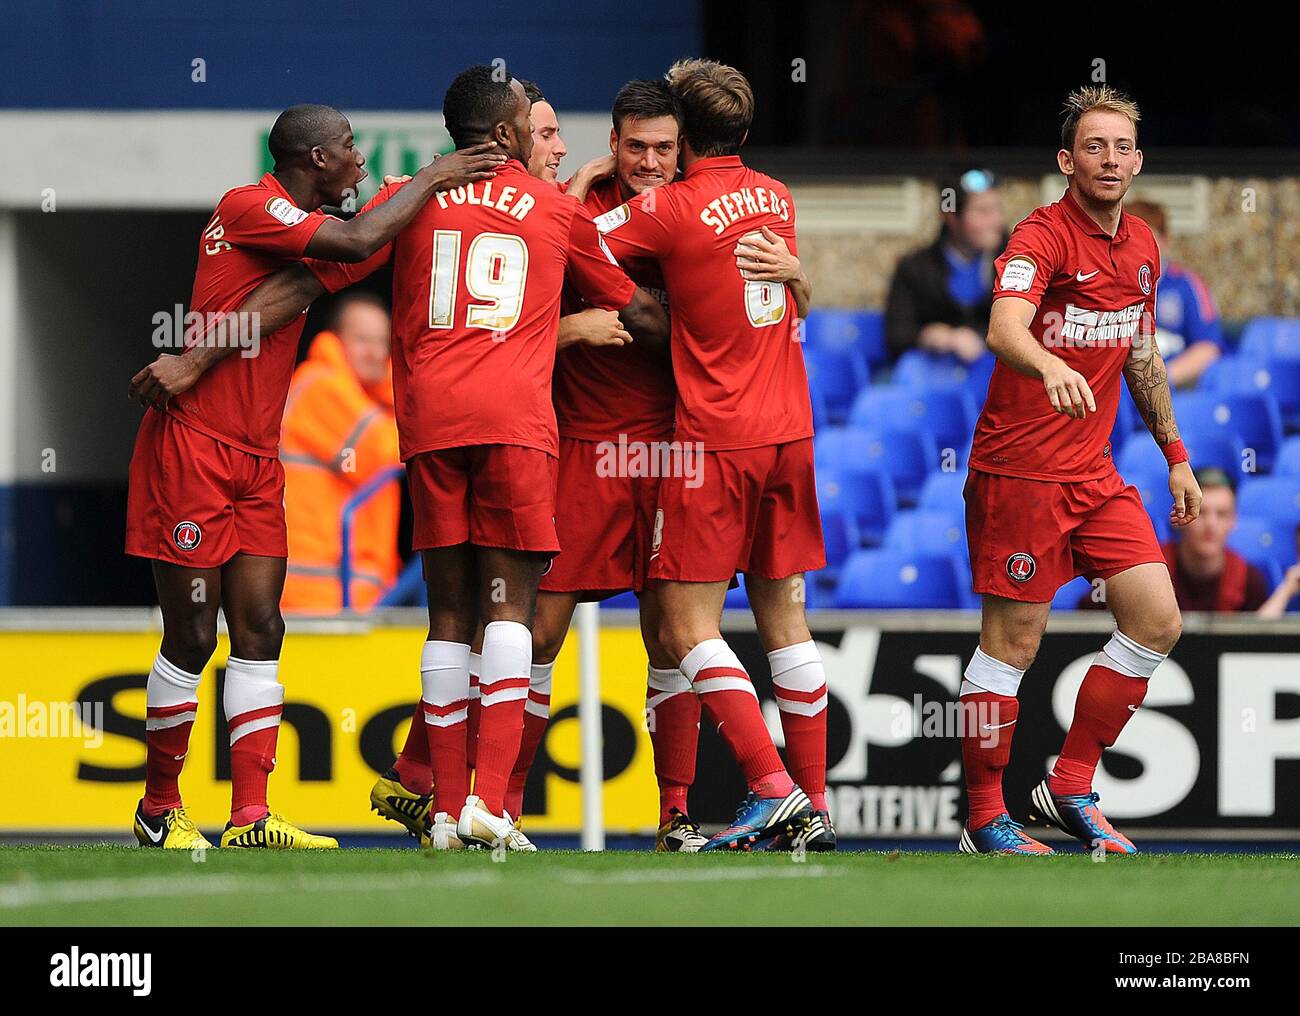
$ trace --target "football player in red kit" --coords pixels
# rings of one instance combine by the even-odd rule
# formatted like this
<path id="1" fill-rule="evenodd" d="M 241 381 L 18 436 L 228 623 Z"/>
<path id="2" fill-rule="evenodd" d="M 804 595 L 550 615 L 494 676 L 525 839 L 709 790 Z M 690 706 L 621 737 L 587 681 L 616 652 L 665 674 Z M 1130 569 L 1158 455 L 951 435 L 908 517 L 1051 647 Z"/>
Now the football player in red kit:
<path id="1" fill-rule="evenodd" d="M 226 615 L 232 650 L 225 669 L 223 701 L 230 738 L 232 805 L 222 847 L 335 848 L 335 840 L 306 833 L 269 811 L 266 798 L 285 692 L 277 673 L 284 626 L 279 610 L 287 553 L 283 500 L 284 474 L 278 456 L 280 426 L 303 321 L 299 317 L 264 336 L 236 327 L 247 318 L 228 315 L 265 277 L 306 255 L 359 262 L 391 240 L 435 190 L 485 178 L 505 160 L 484 148 L 423 168 L 405 200 L 345 222 L 320 213 L 321 205 L 339 205 L 366 175 L 346 117 L 330 106 L 304 105 L 287 109 L 276 121 L 267 140 L 276 167 L 256 184 L 233 189 L 222 198 L 200 238 L 191 313 L 214 321 L 220 337 L 202 328 L 191 330 L 182 356 L 165 354 L 133 378 L 129 394 L 151 408 L 140 426 L 130 467 L 126 551 L 151 560 L 164 622 L 162 645 L 147 679 L 146 788 L 133 827 L 141 845 L 185 849 L 209 845 L 184 811 L 178 785 L 196 712 L 199 677 L 216 647 L 218 608 Z M 245 346 L 237 357 L 235 338 L 260 338 Z"/>
<path id="2" fill-rule="evenodd" d="M 796 256 L 793 203 L 785 184 L 745 167 L 738 156 L 754 114 L 753 90 L 737 70 L 711 61 L 690 60 L 673 65 L 666 78 L 683 109 L 682 180 L 648 191 L 596 220 L 617 257 L 657 259 L 672 301 L 672 361 L 678 396 L 674 440 L 682 459 L 661 481 L 649 572 L 661 606 L 659 640 L 688 680 L 744 773 L 750 791 L 734 822 L 702 849 L 745 849 L 786 835 L 811 849 L 832 849 L 835 842 L 825 804 L 827 690 L 822 662 L 805 620 L 802 573 L 825 566 L 813 467 L 811 405 L 789 288 L 785 284 L 747 280 L 735 261 L 737 242 L 764 229 L 782 237 Z M 752 683 L 718 627 L 729 581 L 743 571 L 761 640 L 768 651 L 791 771 L 786 770 L 767 730 Z"/>
<path id="3" fill-rule="evenodd" d="M 1067 99 L 1058 163 L 1069 184 L 1061 200 L 1038 209 L 1016 226 L 997 267 L 988 343 L 998 360 L 975 433 L 965 494 L 974 590 L 984 595 L 980 641 L 959 692 L 969 714 L 991 719 L 960 735 L 970 813 L 959 844 L 968 853 L 1051 854 L 1011 819 L 1003 801 L 1001 780 L 1018 716 L 1017 687 L 1037 652 L 1055 590 L 1077 574 L 1101 581 L 1118 629 L 1092 662 L 1078 693 L 1072 725 L 1050 774 L 1032 792 L 1030 814 L 1053 824 L 1093 848 L 1132 854 L 1136 849 L 1103 815 L 1091 783 L 1099 760 L 1143 701 L 1151 676 L 1179 638 L 1181 619 L 1163 556 L 1138 492 L 1117 474 L 1108 441 L 1117 414 L 1121 375 L 1169 466 L 1172 526 L 1186 526 L 1199 514 L 1201 494 L 1175 424 L 1165 366 L 1154 341 L 1154 311 L 1160 261 L 1156 240 L 1146 223 L 1122 210 L 1122 200 L 1143 161 L 1137 145 L 1138 108 L 1129 98 L 1105 85 L 1081 88 Z"/>
<path id="4" fill-rule="evenodd" d="M 559 550 L 554 521 L 558 441 L 551 391 L 565 276 L 590 305 L 618 313 L 629 333 L 648 346 L 667 342 L 668 320 L 658 301 L 637 288 L 618 267 L 579 204 L 525 170 L 532 146 L 528 98 L 518 80 L 499 81 L 490 67 L 476 66 L 459 75 L 448 90 L 443 109 L 449 133 L 459 148 L 495 141 L 510 160 L 486 183 L 455 189 L 429 203 L 393 243 L 362 264 L 346 266 L 316 261 L 280 271 L 240 308 L 278 325 L 319 295 L 352 284 L 391 260 L 394 265 L 395 396 L 402 456 L 407 465 L 415 518 L 413 544 L 422 553 L 429 600 L 429 635 L 421 655 L 422 713 L 436 805 L 429 835 L 434 847 L 504 843 L 509 849 L 532 850 L 505 807 L 509 778 L 518 756 L 530 681 L 533 619 L 538 582 L 548 559 Z M 474 794 L 468 794 L 466 760 L 471 638 L 480 617 L 484 625 Z M 407 183 L 384 187 L 366 208 L 397 200 Z"/>

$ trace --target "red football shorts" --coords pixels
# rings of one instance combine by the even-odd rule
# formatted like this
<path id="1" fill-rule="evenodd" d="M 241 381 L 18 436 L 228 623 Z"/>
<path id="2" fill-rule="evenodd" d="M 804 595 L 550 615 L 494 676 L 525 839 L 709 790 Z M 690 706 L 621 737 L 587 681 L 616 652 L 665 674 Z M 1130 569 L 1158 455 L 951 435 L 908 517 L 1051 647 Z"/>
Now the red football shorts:
<path id="1" fill-rule="evenodd" d="M 284 507 L 285 474 L 280 459 L 253 455 L 225 444 L 167 415 L 150 409 L 139 428 L 130 465 L 125 549 L 128 554 L 195 568 L 218 568 L 238 553 L 287 558 L 287 536 Z"/>
<path id="2" fill-rule="evenodd" d="M 812 439 L 740 450 L 706 451 L 682 457 L 688 468 L 674 470 L 660 481 L 659 505 L 651 546 L 650 578 L 675 581 L 712 582 L 730 580 L 737 571 L 775 580 L 823 568 L 826 562 L 816 490 Z"/>
<path id="3" fill-rule="evenodd" d="M 555 499 L 558 465 L 555 457 L 541 450 L 513 445 L 490 444 L 456 447 L 417 454 L 406 463 L 413 508 L 413 549 L 422 550 L 468 543 L 480 546 L 553 554 L 559 550 L 555 522 Z"/>
<path id="4" fill-rule="evenodd" d="M 1077 575 L 1105 579 L 1139 564 L 1165 561 L 1150 520 L 1135 487 L 1126 484 L 1117 472 L 1096 480 L 1073 482 L 1040 481 L 987 473 L 971 469 L 965 486 L 966 522 L 974 591 L 1026 602 L 1049 602 L 1060 587 Z"/>
<path id="5" fill-rule="evenodd" d="M 597 599 L 626 590 L 642 591 L 647 572 L 660 482 L 658 476 L 622 475 L 649 470 L 617 468 L 617 459 L 611 456 L 611 449 L 618 450 L 614 443 L 561 438 L 556 516 L 556 526 L 561 550 L 540 583 L 542 591 L 579 593 L 581 599 Z"/>

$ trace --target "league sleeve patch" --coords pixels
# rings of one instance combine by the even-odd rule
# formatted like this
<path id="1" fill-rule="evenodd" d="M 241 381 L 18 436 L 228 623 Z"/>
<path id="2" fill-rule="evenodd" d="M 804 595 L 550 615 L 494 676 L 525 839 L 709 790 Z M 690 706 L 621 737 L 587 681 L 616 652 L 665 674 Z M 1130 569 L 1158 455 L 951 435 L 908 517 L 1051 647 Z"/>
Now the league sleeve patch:
<path id="1" fill-rule="evenodd" d="M 270 215 L 287 226 L 294 226 L 302 222 L 308 217 L 308 213 L 298 208 L 286 199 L 281 197 L 275 197 L 268 200 L 266 210 Z"/>
<path id="2" fill-rule="evenodd" d="M 594 221 L 597 228 L 601 233 L 607 233 L 616 229 L 630 220 L 630 210 L 628 204 L 624 203 L 618 207 L 595 218 Z"/>
<path id="3" fill-rule="evenodd" d="M 1005 264 L 998 285 L 999 291 L 1027 292 L 1031 289 L 1033 281 L 1036 275 L 1036 265 L 1033 260 L 1026 256 L 1020 255 L 1012 258 Z"/>

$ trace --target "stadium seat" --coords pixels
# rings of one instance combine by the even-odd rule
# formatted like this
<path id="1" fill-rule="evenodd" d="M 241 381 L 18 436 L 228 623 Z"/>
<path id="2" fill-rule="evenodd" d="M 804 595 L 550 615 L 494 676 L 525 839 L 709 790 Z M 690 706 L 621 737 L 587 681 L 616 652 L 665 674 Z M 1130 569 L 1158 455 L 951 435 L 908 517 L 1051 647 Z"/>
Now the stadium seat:
<path id="1" fill-rule="evenodd" d="M 861 538 L 850 506 L 841 484 L 833 476 L 824 480 L 819 477 L 818 488 L 818 497 L 828 569 L 836 571 L 846 558 L 861 546 Z"/>
<path id="2" fill-rule="evenodd" d="M 1267 519 L 1293 532 L 1300 523 L 1300 476 L 1285 476 L 1257 477 L 1244 484 L 1238 492 L 1238 516 L 1254 516 Z"/>
<path id="3" fill-rule="evenodd" d="M 822 471 L 818 478 L 819 498 L 841 497 L 845 513 L 852 522 L 861 543 L 871 545 L 879 544 L 896 509 L 896 496 L 891 478 L 887 472 L 858 463 L 841 472 Z"/>
<path id="4" fill-rule="evenodd" d="M 892 385 L 916 391 L 923 391 L 939 388 L 955 388 L 964 386 L 971 373 L 970 367 L 959 358 L 951 354 L 938 354 L 913 348 L 903 353 L 895 364 L 890 380 Z"/>
<path id="5" fill-rule="evenodd" d="M 1185 429 L 1179 420 L 1181 437 L 1187 450 L 1192 466 L 1197 469 L 1211 466 L 1220 468 L 1238 480 L 1242 480 L 1243 453 L 1244 449 L 1240 437 L 1234 432 L 1226 432 L 1219 428 L 1210 429 L 1191 423 Z M 1163 461 L 1163 454 L 1152 439 L 1144 442 L 1152 446 Z"/>
<path id="6" fill-rule="evenodd" d="M 884 538 L 883 549 L 901 552 L 966 557 L 968 553 L 964 519 L 961 514 L 949 511 L 927 510 L 911 510 L 898 513 L 891 522 Z"/>
<path id="7" fill-rule="evenodd" d="M 1219 395 L 1259 394 L 1266 392 L 1276 398 L 1286 429 L 1300 429 L 1300 361 L 1276 358 L 1258 359 L 1245 355 L 1223 358 L 1211 364 L 1201 379 L 1201 389 Z"/>
<path id="8" fill-rule="evenodd" d="M 1243 330 L 1240 342 L 1240 350 L 1243 355 L 1255 360 L 1283 359 L 1288 360 L 1300 360 L 1300 318 L 1261 317 L 1249 321 Z"/>
<path id="9" fill-rule="evenodd" d="M 1205 433 L 1216 429 L 1238 438 L 1245 449 L 1254 451 L 1256 471 L 1270 472 L 1283 435 L 1281 418 L 1277 403 L 1270 393 L 1223 395 L 1195 391 L 1174 394 L 1174 410 L 1180 431 Z"/>
<path id="10" fill-rule="evenodd" d="M 843 608 L 859 607 L 883 609 L 953 609 L 961 606 L 959 565 L 952 557 L 920 554 L 911 554 L 885 550 L 872 550 L 855 553 L 846 563 L 842 571 L 836 597 L 836 606 Z"/>
<path id="11" fill-rule="evenodd" d="M 750 606 L 745 588 L 743 575 L 738 575 L 738 585 L 734 588 L 728 589 L 724 601 L 724 609 L 748 610 Z"/>
<path id="12" fill-rule="evenodd" d="M 1284 569 L 1295 563 L 1297 558 L 1295 528 L 1278 522 L 1274 518 L 1249 515 L 1240 515 L 1226 544 L 1249 561 L 1271 560 Z"/>
<path id="13" fill-rule="evenodd" d="M 968 376 L 963 386 L 972 399 L 977 409 L 983 406 L 986 400 L 990 380 L 997 362 L 995 356 L 991 353 L 986 353 L 983 357 L 970 365 Z"/>
<path id="14" fill-rule="evenodd" d="M 630 609 L 635 610 L 639 608 L 639 602 L 635 594 L 631 591 L 627 591 L 600 602 L 601 609 Z"/>
<path id="15" fill-rule="evenodd" d="M 869 375 L 866 363 L 849 347 L 828 347 L 805 345 L 803 352 L 810 390 L 822 403 L 827 421 L 833 424 L 840 424 L 846 420 L 859 390 L 868 383 Z"/>
<path id="16" fill-rule="evenodd" d="M 806 344 L 820 348 L 851 347 L 868 367 L 883 364 L 889 359 L 885 341 L 883 312 L 876 310 L 825 308 L 811 309 L 804 325 L 803 333 Z"/>
<path id="17" fill-rule="evenodd" d="M 885 428 L 892 430 L 926 430 L 933 436 L 937 448 L 960 448 L 969 440 L 973 432 L 976 409 L 969 395 L 960 389 L 936 389 L 913 391 L 895 385 L 867 387 L 861 391 L 854 402 L 849 420 L 851 425 L 872 429 Z"/>
<path id="18" fill-rule="evenodd" d="M 917 507 L 923 510 L 936 510 L 959 514 L 963 519 L 965 514 L 965 502 L 962 494 L 968 473 L 964 470 L 959 472 L 947 472 L 935 471 L 928 476 L 922 489 Z"/>
<path id="19" fill-rule="evenodd" d="M 1286 439 L 1280 449 L 1274 464 L 1274 475 L 1281 475 L 1300 476 L 1300 434 Z"/>
<path id="20" fill-rule="evenodd" d="M 832 455 L 826 465 L 842 474 L 863 469 L 888 473 L 900 504 L 914 504 L 926 475 L 940 464 L 933 436 L 925 430 L 849 427 L 849 435 L 837 438 L 831 451 L 824 451 L 822 456 Z"/>
<path id="21" fill-rule="evenodd" d="M 1051 607 L 1052 611 L 1078 609 L 1079 601 L 1091 592 L 1092 588 L 1091 582 L 1085 576 L 1077 576 L 1060 587 L 1051 601 Z"/>

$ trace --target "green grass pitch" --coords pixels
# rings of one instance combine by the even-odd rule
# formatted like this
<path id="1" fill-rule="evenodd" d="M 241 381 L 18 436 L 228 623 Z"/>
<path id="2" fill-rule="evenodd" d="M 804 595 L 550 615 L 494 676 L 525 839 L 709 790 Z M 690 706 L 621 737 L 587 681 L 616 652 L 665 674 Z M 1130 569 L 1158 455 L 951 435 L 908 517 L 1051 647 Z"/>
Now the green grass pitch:
<path id="1" fill-rule="evenodd" d="M 978 858 L 936 853 L 837 853 L 794 862 L 790 856 L 543 852 L 494 862 L 488 852 L 432 855 L 415 850 L 355 849 L 324 852 L 206 852 L 200 860 L 187 853 L 104 847 L 0 847 L 0 925 L 245 925 L 249 924 L 366 925 L 420 924 L 475 925 L 484 913 L 506 915 L 519 924 L 877 924 L 927 925 L 1066 924 L 1242 925 L 1300 923 L 1300 859 L 1293 855 L 1148 855 L 1095 862 L 1085 853 L 1043 858 Z"/>

